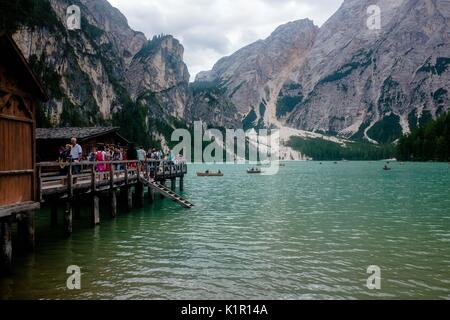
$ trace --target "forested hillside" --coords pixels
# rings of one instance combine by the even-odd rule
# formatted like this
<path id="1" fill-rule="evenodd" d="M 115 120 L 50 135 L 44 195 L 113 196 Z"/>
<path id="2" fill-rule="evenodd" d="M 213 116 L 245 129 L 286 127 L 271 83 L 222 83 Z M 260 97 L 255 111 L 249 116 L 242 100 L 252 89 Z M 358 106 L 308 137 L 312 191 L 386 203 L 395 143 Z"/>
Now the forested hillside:
<path id="1" fill-rule="evenodd" d="M 404 136 L 400 139 L 397 147 L 399 160 L 408 161 L 450 161 L 450 113 L 446 113 L 434 121 L 432 121 L 422 127 L 415 129 L 411 134 Z"/>

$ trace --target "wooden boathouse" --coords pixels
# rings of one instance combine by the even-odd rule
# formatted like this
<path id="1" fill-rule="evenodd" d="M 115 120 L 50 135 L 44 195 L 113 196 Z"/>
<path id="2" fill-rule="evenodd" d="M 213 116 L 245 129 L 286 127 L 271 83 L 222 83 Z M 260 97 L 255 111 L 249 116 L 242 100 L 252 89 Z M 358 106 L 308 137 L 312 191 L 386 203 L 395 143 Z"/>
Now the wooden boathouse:
<path id="1" fill-rule="evenodd" d="M 34 247 L 34 210 L 39 208 L 39 204 L 36 185 L 35 164 L 35 117 L 37 104 L 47 99 L 45 92 L 15 43 L 9 35 L 0 33 L 0 172 L 0 272 L 4 272 L 10 269 L 12 250 L 11 241 L 12 223 L 18 222 L 18 231 L 25 247 L 30 248 Z"/>

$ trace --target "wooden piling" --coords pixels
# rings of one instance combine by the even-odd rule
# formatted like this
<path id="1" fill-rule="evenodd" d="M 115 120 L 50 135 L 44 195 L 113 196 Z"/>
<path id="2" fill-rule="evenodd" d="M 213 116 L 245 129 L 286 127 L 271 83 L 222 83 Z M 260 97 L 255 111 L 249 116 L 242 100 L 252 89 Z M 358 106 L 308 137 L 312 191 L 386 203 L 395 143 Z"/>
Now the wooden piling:
<path id="1" fill-rule="evenodd" d="M 34 218 L 35 214 L 34 211 L 28 211 L 17 215 L 18 233 L 19 242 L 21 248 L 27 251 L 32 251 L 35 246 L 35 222 Z"/>
<path id="2" fill-rule="evenodd" d="M 148 193 L 149 203 L 154 203 L 155 199 L 155 192 L 153 188 L 149 187 L 148 188 Z"/>
<path id="3" fill-rule="evenodd" d="M 11 218 L 6 218 L 0 221 L 0 274 L 7 274 L 11 272 L 12 254 L 12 235 Z"/>
<path id="4" fill-rule="evenodd" d="M 91 209 L 91 225 L 94 226 L 100 224 L 100 220 L 99 201 L 99 197 L 98 195 L 94 195 L 92 196 Z"/>
<path id="5" fill-rule="evenodd" d="M 179 180 L 179 187 L 181 192 L 184 191 L 184 178 L 182 175 Z"/>
<path id="6" fill-rule="evenodd" d="M 159 183 L 164 186 L 166 185 L 166 180 L 163 180 Z M 160 194 L 160 198 L 163 199 L 166 197 L 161 193 Z"/>
<path id="7" fill-rule="evenodd" d="M 132 210 L 133 206 L 133 192 L 131 186 L 127 187 L 126 194 L 127 198 L 126 199 L 126 211 L 129 212 Z"/>
<path id="8" fill-rule="evenodd" d="M 144 201 L 144 187 L 142 183 L 140 182 L 138 182 L 135 187 L 135 203 L 136 207 L 141 208 L 143 208 L 145 204 Z"/>
<path id="9" fill-rule="evenodd" d="M 171 180 L 171 190 L 174 191 L 176 190 L 176 180 L 177 179 L 173 178 Z"/>
<path id="10" fill-rule="evenodd" d="M 116 189 L 112 189 L 110 192 L 110 209 L 111 217 L 114 218 L 117 216 L 117 191 Z"/>
<path id="11" fill-rule="evenodd" d="M 57 226 L 58 222 L 58 206 L 56 205 L 52 205 L 51 210 L 51 226 Z"/>
<path id="12" fill-rule="evenodd" d="M 72 205 L 70 201 L 67 201 L 65 204 L 64 215 L 64 233 L 66 236 L 70 236 L 72 234 L 73 228 L 73 210 Z"/>

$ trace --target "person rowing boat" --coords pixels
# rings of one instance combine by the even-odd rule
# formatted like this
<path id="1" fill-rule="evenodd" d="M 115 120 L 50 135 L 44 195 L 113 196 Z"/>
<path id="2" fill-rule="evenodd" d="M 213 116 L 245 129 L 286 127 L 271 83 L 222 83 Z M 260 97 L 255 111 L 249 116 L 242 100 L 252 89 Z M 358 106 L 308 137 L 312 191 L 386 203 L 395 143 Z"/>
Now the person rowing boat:
<path id="1" fill-rule="evenodd" d="M 206 172 L 197 172 L 197 176 L 202 177 L 221 177 L 225 175 L 219 170 L 217 171 L 219 172 L 211 172 L 208 170 L 204 171 Z"/>
<path id="2" fill-rule="evenodd" d="M 261 173 L 261 169 L 259 168 L 253 168 L 255 167 L 248 169 L 247 172 L 249 174 L 256 174 Z"/>

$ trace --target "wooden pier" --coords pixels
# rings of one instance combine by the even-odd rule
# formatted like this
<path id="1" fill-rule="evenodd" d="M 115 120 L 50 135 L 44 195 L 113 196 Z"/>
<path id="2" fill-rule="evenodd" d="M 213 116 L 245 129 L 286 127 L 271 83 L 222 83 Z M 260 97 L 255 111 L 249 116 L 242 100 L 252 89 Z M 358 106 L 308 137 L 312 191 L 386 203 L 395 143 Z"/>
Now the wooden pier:
<path id="1" fill-rule="evenodd" d="M 149 201 L 155 201 L 155 191 L 176 202 L 185 208 L 192 208 L 192 204 L 175 193 L 176 180 L 179 180 L 180 191 L 183 191 L 184 176 L 187 172 L 187 164 L 176 164 L 165 161 L 105 161 L 103 162 L 88 162 L 70 163 L 62 169 L 67 171 L 66 176 L 54 171 L 55 163 L 37 163 L 39 201 L 43 204 L 49 204 L 52 208 L 52 222 L 57 221 L 58 207 L 64 207 L 64 230 L 67 235 L 71 235 L 72 229 L 73 210 L 79 210 L 75 204 L 78 198 L 88 196 L 91 210 L 91 221 L 94 226 L 100 223 L 99 210 L 99 195 L 105 195 L 110 205 L 110 213 L 112 217 L 116 217 L 118 213 L 118 201 L 122 201 L 127 212 L 134 207 L 144 207 L 144 199 L 145 187 L 148 187 Z M 171 180 L 171 191 L 164 186 L 167 180 Z M 74 174 L 75 170 L 80 173 Z"/>
<path id="2" fill-rule="evenodd" d="M 26 211 L 11 206 L 11 213 L 3 209 L 1 218 L 11 217 L 1 223 L 1 245 L 0 259 L 3 263 L 3 269 L 7 269 L 11 266 L 12 250 L 11 236 L 12 232 L 11 223 L 18 222 L 19 242 L 31 250 L 34 246 L 34 209 L 47 205 L 50 209 L 49 223 L 55 227 L 61 219 L 64 234 L 69 237 L 73 231 L 73 219 L 80 217 L 81 204 L 89 208 L 91 225 L 94 227 L 100 223 L 100 198 L 107 200 L 109 204 L 107 209 L 113 219 L 119 214 L 119 208 L 124 207 L 127 212 L 134 208 L 141 208 L 145 206 L 144 196 L 146 187 L 148 191 L 148 202 L 153 203 L 156 199 L 156 193 L 177 203 L 184 208 L 192 208 L 193 204 L 179 195 L 175 193 L 176 184 L 179 180 L 179 190 L 183 192 L 184 184 L 184 177 L 187 172 L 187 165 L 163 161 L 106 161 L 102 162 L 87 162 L 69 163 L 62 165 L 56 162 L 36 163 L 36 170 L 37 202 L 30 202 L 27 206 Z M 170 180 L 170 189 L 164 185 Z M 22 203 L 21 207 L 28 203 Z"/>

